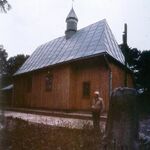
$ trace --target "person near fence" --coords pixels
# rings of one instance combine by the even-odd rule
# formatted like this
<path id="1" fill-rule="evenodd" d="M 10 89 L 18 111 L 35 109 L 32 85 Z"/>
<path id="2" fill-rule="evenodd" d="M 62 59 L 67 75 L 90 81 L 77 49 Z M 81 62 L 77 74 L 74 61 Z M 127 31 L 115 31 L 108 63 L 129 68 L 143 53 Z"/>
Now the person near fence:
<path id="1" fill-rule="evenodd" d="M 98 130 L 100 129 L 99 125 L 100 127 L 99 123 L 100 125 L 100 116 L 101 114 L 104 109 L 104 104 L 103 100 L 100 96 L 99 91 L 95 91 L 94 94 L 92 102 L 92 108 L 91 106 L 92 110 L 93 123 L 94 129 Z"/>

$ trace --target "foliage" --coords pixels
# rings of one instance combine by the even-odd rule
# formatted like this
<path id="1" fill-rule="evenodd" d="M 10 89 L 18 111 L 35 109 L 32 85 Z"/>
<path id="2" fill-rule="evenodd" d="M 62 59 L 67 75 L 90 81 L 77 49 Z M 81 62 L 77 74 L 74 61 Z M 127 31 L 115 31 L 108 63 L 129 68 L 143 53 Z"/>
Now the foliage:
<path id="1" fill-rule="evenodd" d="M 139 108 L 141 112 L 150 113 L 149 104 L 150 106 L 149 96 L 150 98 L 150 50 L 146 50 L 141 52 L 141 51 L 136 48 L 131 48 L 126 45 L 125 47 L 122 43 L 122 45 L 120 45 L 122 51 L 126 59 L 128 64 L 129 64 L 130 69 L 132 69 L 134 77 L 136 89 L 139 91 Z"/>
<path id="2" fill-rule="evenodd" d="M 137 63 L 139 58 L 141 54 L 141 52 L 136 48 L 130 48 L 129 51 L 130 49 L 129 53 L 128 60 L 127 60 L 129 65 L 130 65 L 131 68 L 136 69 Z"/>
<path id="3" fill-rule="evenodd" d="M 138 71 L 136 74 L 138 81 L 137 79 L 137 84 L 139 84 L 143 89 L 146 93 L 149 92 L 150 92 L 150 51 L 143 51 L 140 56 L 137 62 L 137 64 L 136 68 Z"/>
<path id="4" fill-rule="evenodd" d="M 13 84 L 12 83 L 12 78 L 14 73 L 19 69 L 29 56 L 30 55 L 19 54 L 21 55 L 14 56 L 9 58 L 7 61 L 6 73 L 4 77 L 3 75 L 3 85 Z"/>
<path id="5" fill-rule="evenodd" d="M 8 55 L 6 51 L 3 47 L 2 45 L 0 48 L 0 82 L 1 87 L 7 86 L 7 85 L 12 83 L 12 77 L 15 72 L 19 69 L 29 56 L 29 55 L 20 54 L 16 56 L 11 57 L 8 59 L 7 60 Z"/>
<path id="6" fill-rule="evenodd" d="M 11 5 L 9 4 L 7 0 L 0 0 L 0 11 L 6 13 L 7 13 L 7 10 L 8 12 L 11 8 Z"/>
<path id="7" fill-rule="evenodd" d="M 7 63 L 7 59 L 8 55 L 6 51 L 3 47 L 2 45 L 0 48 L 0 74 L 1 76 L 6 73 Z"/>
<path id="8" fill-rule="evenodd" d="M 7 62 L 7 74 L 12 75 L 19 69 L 29 56 L 30 55 L 26 55 L 20 54 L 21 55 L 14 56 L 9 58 Z"/>
<path id="9" fill-rule="evenodd" d="M 7 59 L 8 55 L 6 51 L 3 47 L 2 45 L 0 48 L 0 88 L 2 88 L 4 84 L 5 80 L 4 82 L 4 76 L 6 76 L 6 74 L 7 68 L 6 70 L 7 66 Z"/>
<path id="10" fill-rule="evenodd" d="M 136 48 L 131 48 L 127 46 L 129 45 L 125 45 L 125 47 L 122 43 L 122 45 L 120 45 L 122 51 L 125 57 L 127 62 L 132 70 L 133 70 L 134 74 L 134 76 L 136 83 L 136 88 L 139 89 L 143 89 L 144 93 L 145 92 L 149 91 L 150 93 L 150 51 L 146 50 L 148 51 L 142 51 L 142 52 Z"/>
<path id="11" fill-rule="evenodd" d="M 125 45 L 121 44 L 120 47 L 124 55 L 126 60 L 130 67 L 134 70 L 137 64 L 138 59 L 141 53 L 141 51 L 140 51 L 136 48 L 131 48 L 127 45 Z"/>
<path id="12" fill-rule="evenodd" d="M 136 88 L 142 90 L 147 93 L 148 92 L 150 92 L 150 51 L 142 51 L 142 52 L 138 50 L 135 48 L 131 49 L 130 48 L 129 57 L 128 63 L 130 67 L 133 71 L 134 72 L 134 76 L 136 83 Z"/>

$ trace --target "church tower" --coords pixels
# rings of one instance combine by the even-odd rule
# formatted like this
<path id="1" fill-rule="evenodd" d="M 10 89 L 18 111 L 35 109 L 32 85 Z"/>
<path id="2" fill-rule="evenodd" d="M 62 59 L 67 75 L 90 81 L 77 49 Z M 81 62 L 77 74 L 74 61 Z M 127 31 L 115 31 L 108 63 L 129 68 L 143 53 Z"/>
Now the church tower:
<path id="1" fill-rule="evenodd" d="M 77 28 L 78 18 L 77 17 L 73 8 L 73 6 L 69 13 L 66 19 L 67 27 L 66 32 L 65 30 L 66 39 L 69 39 L 75 32 L 76 34 Z"/>

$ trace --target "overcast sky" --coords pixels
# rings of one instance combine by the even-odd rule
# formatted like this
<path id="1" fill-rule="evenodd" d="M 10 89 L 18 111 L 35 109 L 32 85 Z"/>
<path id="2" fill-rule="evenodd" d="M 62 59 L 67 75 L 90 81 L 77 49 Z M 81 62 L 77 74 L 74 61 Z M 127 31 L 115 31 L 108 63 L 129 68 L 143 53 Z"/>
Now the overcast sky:
<path id="1" fill-rule="evenodd" d="M 12 5 L 12 9 L 6 14 L 0 14 L 0 44 L 4 45 L 4 47 L 10 56 L 12 56 L 23 53 L 24 54 L 30 54 L 34 51 L 37 46 L 60 36 L 63 36 L 66 28 L 65 20 L 71 8 L 72 4 L 72 0 L 8 0 L 11 5 Z M 122 35 L 124 23 L 128 23 L 128 43 L 130 47 L 135 47 L 141 50 L 150 49 L 150 0 L 75 0 L 74 5 L 74 9 L 78 17 L 79 21 L 78 25 L 78 29 L 82 28 L 105 18 L 107 21 L 119 45 L 122 41 Z"/>

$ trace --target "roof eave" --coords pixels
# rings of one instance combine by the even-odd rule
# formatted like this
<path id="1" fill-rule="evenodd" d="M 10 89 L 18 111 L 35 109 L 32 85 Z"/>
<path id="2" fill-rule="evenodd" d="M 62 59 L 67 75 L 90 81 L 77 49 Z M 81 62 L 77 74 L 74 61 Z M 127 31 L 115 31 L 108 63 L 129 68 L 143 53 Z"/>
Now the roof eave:
<path id="1" fill-rule="evenodd" d="M 14 74 L 13 77 L 25 74 L 32 73 L 32 72 L 41 70 L 46 69 L 50 67 L 52 67 L 64 64 L 72 63 L 78 61 L 92 58 L 104 55 L 105 54 L 107 53 L 105 52 L 103 52 L 98 54 L 92 55 L 90 55 L 85 57 L 81 57 L 79 58 L 66 61 L 51 65 L 49 65 L 45 67 L 40 68 L 26 72 L 17 74 Z"/>
<path id="2" fill-rule="evenodd" d="M 109 54 L 107 53 L 106 55 L 110 58 L 115 62 L 128 71 L 132 73 L 134 72 L 130 69 L 131 68 L 124 66 L 126 65 L 122 63 L 118 60 L 114 58 Z"/>

